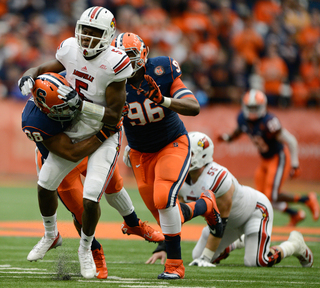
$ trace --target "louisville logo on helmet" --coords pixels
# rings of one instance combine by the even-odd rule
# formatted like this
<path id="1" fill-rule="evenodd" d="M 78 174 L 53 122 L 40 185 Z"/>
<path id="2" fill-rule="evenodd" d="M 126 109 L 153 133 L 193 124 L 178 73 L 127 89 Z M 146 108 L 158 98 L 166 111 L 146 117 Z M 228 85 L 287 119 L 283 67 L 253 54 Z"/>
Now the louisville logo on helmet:
<path id="1" fill-rule="evenodd" d="M 197 144 L 198 146 L 203 148 L 204 149 L 208 148 L 209 146 L 209 142 L 207 138 L 205 136 L 204 138 L 200 139 Z"/>

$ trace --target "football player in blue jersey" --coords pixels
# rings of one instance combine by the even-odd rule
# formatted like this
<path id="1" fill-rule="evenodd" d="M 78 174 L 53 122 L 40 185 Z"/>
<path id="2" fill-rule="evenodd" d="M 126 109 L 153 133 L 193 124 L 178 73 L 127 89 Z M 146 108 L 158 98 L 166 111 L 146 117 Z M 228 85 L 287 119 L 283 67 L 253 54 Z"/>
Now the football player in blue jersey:
<path id="1" fill-rule="evenodd" d="M 41 169 L 43 163 L 50 152 L 55 153 L 68 160 L 77 162 L 85 157 L 64 179 L 59 186 L 56 192 L 52 193 L 50 199 L 46 198 L 39 192 L 39 203 L 40 211 L 43 217 L 45 229 L 45 235 L 31 251 L 27 258 L 30 261 L 35 261 L 43 258 L 46 252 L 51 249 L 61 245 L 62 239 L 57 229 L 56 222 L 56 218 L 52 220 L 52 214 L 56 214 L 57 204 L 57 196 L 72 214 L 74 219 L 74 223 L 80 235 L 82 224 L 83 202 L 83 186 L 81 177 L 86 175 L 87 165 L 87 156 L 96 150 L 102 143 L 97 134 L 87 139 L 74 143 L 71 140 L 64 132 L 75 118 L 79 110 L 71 109 L 68 104 L 61 99 L 59 99 L 57 90 L 60 85 L 69 85 L 66 79 L 58 73 L 46 73 L 35 79 L 35 83 L 33 89 L 34 96 L 28 100 L 22 114 L 22 128 L 28 138 L 36 143 L 37 147 L 36 163 L 38 174 Z M 159 240 L 164 239 L 161 233 L 157 232 L 137 218 L 130 198 L 123 186 L 123 180 L 119 172 L 117 165 L 105 193 L 106 198 L 110 197 L 115 198 L 118 193 L 127 195 L 125 201 L 122 198 L 122 209 L 113 205 L 112 201 L 108 201 L 110 205 L 117 209 L 131 229 L 135 229 L 135 234 L 143 237 L 144 234 L 149 234 L 147 240 L 152 241 L 158 241 L 155 237 L 161 236 Z M 93 238 L 91 249 L 97 272 L 96 278 L 105 279 L 108 275 L 103 248 L 97 240 Z M 98 133 L 107 133 L 104 129 Z"/>
<path id="2" fill-rule="evenodd" d="M 180 189 L 185 180 L 189 169 L 191 156 L 189 138 L 185 127 L 178 114 L 190 116 L 196 116 L 200 111 L 200 106 L 194 95 L 184 84 L 181 79 L 181 70 L 178 62 L 171 58 L 163 56 L 147 59 L 148 49 L 141 38 L 133 33 L 122 33 L 113 40 L 112 45 L 126 52 L 130 59 L 133 67 L 133 74 L 128 78 L 126 86 L 127 100 L 130 108 L 123 121 L 128 144 L 125 150 L 124 157 L 125 163 L 133 169 L 140 194 L 144 202 L 159 224 L 165 237 L 166 249 L 168 257 L 165 263 L 164 272 L 158 275 L 158 279 L 182 279 L 185 275 L 185 270 L 181 256 L 181 223 L 186 221 L 198 215 L 203 215 L 209 226 L 216 224 L 214 214 L 216 205 L 213 193 L 203 193 L 198 201 L 185 205 L 180 205 L 177 197 Z M 124 223 L 123 231 L 130 234 L 130 230 Z"/>
<path id="3" fill-rule="evenodd" d="M 238 116 L 238 127 L 230 134 L 224 133 L 217 138 L 221 141 L 230 142 L 238 138 L 242 133 L 246 133 L 256 146 L 261 156 L 261 164 L 257 169 L 255 175 L 255 188 L 259 191 L 263 192 L 270 200 L 274 208 L 290 215 L 290 219 L 289 226 L 295 226 L 301 221 L 305 219 L 305 212 L 302 210 L 298 210 L 288 207 L 288 203 L 293 202 L 302 203 L 308 206 L 311 211 L 315 222 L 319 217 L 319 205 L 316 193 L 312 191 L 306 195 L 291 195 L 282 191 L 282 186 L 284 182 L 288 177 L 297 177 L 300 173 L 298 154 L 298 144 L 296 138 L 287 130 L 281 125 L 279 120 L 274 114 L 267 112 L 267 99 L 264 93 L 258 90 L 252 89 L 245 94 L 242 100 L 242 110 Z"/>

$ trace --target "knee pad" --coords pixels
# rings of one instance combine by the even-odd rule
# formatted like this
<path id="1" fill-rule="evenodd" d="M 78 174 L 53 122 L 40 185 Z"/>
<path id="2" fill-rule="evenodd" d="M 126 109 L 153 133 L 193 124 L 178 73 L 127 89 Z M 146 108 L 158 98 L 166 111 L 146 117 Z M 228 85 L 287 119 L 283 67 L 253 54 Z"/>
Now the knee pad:
<path id="1" fill-rule="evenodd" d="M 125 216 L 129 215 L 135 210 L 130 197 L 124 187 L 118 193 L 106 194 L 107 193 L 104 194 L 106 199 L 109 204 L 119 212 L 121 216 Z"/>
<path id="2" fill-rule="evenodd" d="M 179 207 L 176 205 L 177 206 L 167 208 L 165 209 L 160 209 L 159 212 L 160 225 L 162 230 L 163 234 L 171 235 L 175 235 L 181 233 L 181 223 Z"/>

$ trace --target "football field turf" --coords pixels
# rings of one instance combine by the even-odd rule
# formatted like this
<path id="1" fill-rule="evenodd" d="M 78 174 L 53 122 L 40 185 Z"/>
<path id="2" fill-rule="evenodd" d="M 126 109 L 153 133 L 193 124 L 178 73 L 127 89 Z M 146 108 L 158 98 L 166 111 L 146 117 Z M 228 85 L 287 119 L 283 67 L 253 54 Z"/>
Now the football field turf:
<path id="1" fill-rule="evenodd" d="M 38 241 L 43 233 L 43 229 L 39 212 L 35 187 L 30 186 L 16 185 L 21 187 L 0 186 L 0 287 L 142 287 L 242 287 L 320 287 L 320 239 L 319 222 L 313 222 L 310 213 L 303 206 L 299 206 L 306 211 L 307 219 L 296 228 L 304 234 L 308 245 L 314 253 L 314 263 L 313 268 L 302 268 L 296 257 L 290 257 L 285 259 L 277 265 L 271 268 L 249 268 L 244 266 L 243 261 L 244 250 L 237 250 L 232 252 L 229 257 L 214 268 L 189 267 L 188 263 L 192 261 L 191 253 L 195 244 L 194 240 L 182 241 L 182 255 L 186 270 L 186 276 L 184 280 L 165 281 L 157 279 L 157 275 L 163 272 L 163 266 L 159 263 L 151 265 L 144 264 L 155 248 L 157 244 L 147 242 L 140 238 L 119 234 L 122 217 L 102 199 L 101 205 L 102 215 L 97 228 L 97 238 L 103 246 L 109 273 L 108 279 L 104 280 L 95 279 L 87 280 L 80 276 L 80 269 L 77 253 L 79 241 L 74 233 L 69 212 L 59 202 L 58 215 L 58 228 L 62 230 L 63 245 L 48 252 L 42 261 L 32 262 L 26 260 L 27 254 Z M 288 221 L 287 217 L 276 212 L 272 240 L 272 244 L 276 244 L 287 238 L 290 231 L 287 227 L 281 227 Z M 145 207 L 135 189 L 128 189 L 129 193 L 132 199 L 138 215 L 143 221 L 147 220 L 153 227 L 158 228 L 150 213 Z M 184 225 L 193 231 L 190 235 L 183 231 L 182 239 L 197 239 L 205 222 L 201 216 Z"/>

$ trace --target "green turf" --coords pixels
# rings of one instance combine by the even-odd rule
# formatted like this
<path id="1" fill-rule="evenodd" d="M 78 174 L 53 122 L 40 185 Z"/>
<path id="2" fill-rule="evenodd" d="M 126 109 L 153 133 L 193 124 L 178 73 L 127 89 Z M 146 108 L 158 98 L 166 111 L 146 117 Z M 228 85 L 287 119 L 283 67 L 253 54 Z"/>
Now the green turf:
<path id="1" fill-rule="evenodd" d="M 109 272 L 108 280 L 86 280 L 80 276 L 80 270 L 77 257 L 78 239 L 64 239 L 63 246 L 49 252 L 44 259 L 32 263 L 27 261 L 26 257 L 31 248 L 38 242 L 39 238 L 5 237 L 0 237 L 0 287 L 97 287 L 181 287 L 261 287 L 265 288 L 276 287 L 320 287 L 320 244 L 315 242 L 308 243 L 314 254 L 314 267 L 310 269 L 301 267 L 298 261 L 295 257 L 286 258 L 277 266 L 270 268 L 248 268 L 243 265 L 243 256 L 244 250 L 236 250 L 216 268 L 187 267 L 191 259 L 191 253 L 195 243 L 182 241 L 182 254 L 186 269 L 186 278 L 182 280 L 170 281 L 157 280 L 157 275 L 163 271 L 163 266 L 159 264 L 149 265 L 144 264 L 156 246 L 141 240 L 115 240 L 99 239 L 104 248 Z M 38 207 L 35 187 L 15 188 L 1 186 L 0 191 L 0 221 L 21 220 L 41 220 Z M 154 221 L 151 215 L 142 202 L 137 191 L 130 189 L 129 191 L 138 214 L 143 220 Z M 116 210 L 110 207 L 104 199 L 101 200 L 102 214 L 101 221 L 123 221 Z M 59 202 L 58 220 L 71 220 L 69 212 Z M 313 222 L 309 212 L 305 208 L 308 218 L 300 226 L 316 227 L 320 222 Z M 275 218 L 276 225 L 284 224 L 289 220 L 280 213 L 276 213 Z M 203 224 L 203 219 L 199 218 L 190 222 Z"/>

